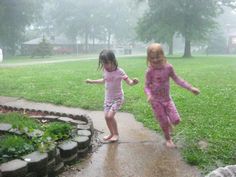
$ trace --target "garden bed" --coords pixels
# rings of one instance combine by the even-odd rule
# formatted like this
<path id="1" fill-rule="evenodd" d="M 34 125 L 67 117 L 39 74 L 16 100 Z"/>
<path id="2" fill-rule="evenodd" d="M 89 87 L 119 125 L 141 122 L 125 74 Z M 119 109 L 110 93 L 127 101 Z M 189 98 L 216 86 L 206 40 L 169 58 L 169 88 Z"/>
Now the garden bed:
<path id="1" fill-rule="evenodd" d="M 69 165 L 74 163 L 80 159 L 86 156 L 91 149 L 92 145 L 91 143 L 94 132 L 92 122 L 88 116 L 75 115 L 71 115 L 60 113 L 45 112 L 40 110 L 33 110 L 21 109 L 5 106 L 0 106 L 0 134 L 1 142 L 5 139 L 9 137 L 10 141 L 8 142 L 23 142 L 24 148 L 18 149 L 10 149 L 10 153 L 16 151 L 18 152 L 6 161 L 8 154 L 1 154 L 0 176 L 7 177 L 16 176 L 20 177 L 31 176 L 44 177 L 49 176 L 55 176 L 62 172 L 65 165 Z M 27 123 L 32 126 L 30 128 L 26 127 L 22 124 L 16 125 L 14 121 L 11 123 L 6 121 L 5 116 L 14 117 L 20 116 L 27 118 Z M 30 120 L 36 121 L 42 127 L 37 127 L 37 123 L 32 125 L 31 125 Z M 29 139 L 32 143 L 26 143 Z M 49 129 L 44 129 L 47 125 Z M 51 133 L 55 133 L 55 136 Z M 23 149 L 27 149 L 23 152 Z M 20 153 L 22 149 L 23 153 Z M 45 132 L 41 131 L 45 130 Z"/>

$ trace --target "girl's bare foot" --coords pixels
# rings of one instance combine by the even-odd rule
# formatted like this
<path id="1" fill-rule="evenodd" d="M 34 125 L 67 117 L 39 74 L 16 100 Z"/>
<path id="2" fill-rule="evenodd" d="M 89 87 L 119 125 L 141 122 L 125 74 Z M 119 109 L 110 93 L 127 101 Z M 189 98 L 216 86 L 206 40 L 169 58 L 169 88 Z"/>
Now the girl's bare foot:
<path id="1" fill-rule="evenodd" d="M 104 136 L 103 139 L 105 141 L 109 140 L 114 136 L 110 134 L 111 135 Z"/>
<path id="2" fill-rule="evenodd" d="M 167 140 L 166 142 L 166 146 L 169 148 L 176 148 L 177 147 L 173 142 L 172 140 Z"/>
<path id="3" fill-rule="evenodd" d="M 117 135 L 113 135 L 109 140 L 109 141 L 114 142 L 118 141 L 119 140 L 119 136 Z"/>

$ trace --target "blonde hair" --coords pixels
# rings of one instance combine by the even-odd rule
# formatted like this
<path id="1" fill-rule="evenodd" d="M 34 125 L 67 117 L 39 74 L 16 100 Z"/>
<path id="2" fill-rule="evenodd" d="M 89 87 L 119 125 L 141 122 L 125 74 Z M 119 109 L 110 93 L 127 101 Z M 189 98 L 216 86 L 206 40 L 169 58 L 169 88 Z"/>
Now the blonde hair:
<path id="1" fill-rule="evenodd" d="M 166 64 L 167 62 L 167 60 L 164 54 L 164 51 L 159 43 L 154 43 L 150 44 L 147 48 L 147 65 L 149 65 L 149 61 L 150 55 L 151 53 L 155 53 L 161 61 L 162 64 Z"/>

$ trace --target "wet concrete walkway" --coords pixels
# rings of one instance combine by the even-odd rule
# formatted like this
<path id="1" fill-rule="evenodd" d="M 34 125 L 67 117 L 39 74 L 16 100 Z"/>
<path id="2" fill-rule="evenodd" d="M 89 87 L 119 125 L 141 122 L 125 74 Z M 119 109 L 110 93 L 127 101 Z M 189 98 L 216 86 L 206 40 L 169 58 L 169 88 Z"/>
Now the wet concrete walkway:
<path id="1" fill-rule="evenodd" d="M 141 123 L 137 122 L 132 114 L 119 112 L 116 117 L 120 134 L 120 139 L 118 143 L 102 144 L 89 158 L 74 166 L 68 170 L 62 173 L 59 177 L 200 177 L 201 175 L 197 169 L 188 165 L 183 161 L 178 149 L 167 149 L 164 144 L 164 139 L 160 135 L 144 127 Z M 94 128 L 103 133 L 100 133 L 98 138 L 101 139 L 108 131 L 104 120 L 102 111 L 89 111 L 78 108 L 71 108 L 49 104 L 31 102 L 21 99 L 6 97 L 0 97 L 0 104 L 4 105 L 20 107 L 32 109 L 41 109 L 51 111 L 81 114 L 87 114 L 93 120 Z"/>

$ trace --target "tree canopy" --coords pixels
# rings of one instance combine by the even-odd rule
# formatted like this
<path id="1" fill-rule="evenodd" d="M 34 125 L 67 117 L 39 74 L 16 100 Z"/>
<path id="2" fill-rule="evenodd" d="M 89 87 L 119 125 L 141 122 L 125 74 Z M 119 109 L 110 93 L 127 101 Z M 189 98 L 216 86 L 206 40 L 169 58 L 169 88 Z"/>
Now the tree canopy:
<path id="1" fill-rule="evenodd" d="M 40 11 L 42 1 L 32 0 L 1 0 L 0 3 L 0 19 L 1 23 L 0 28 L 0 47 L 4 49 L 3 50 L 8 52 L 9 53 L 14 54 L 16 50 L 17 44 L 18 46 L 21 40 L 26 26 L 31 24 L 32 21 L 36 18 L 37 18 Z"/>
<path id="2" fill-rule="evenodd" d="M 95 40 L 95 38 L 106 42 L 109 48 L 110 46 L 112 36 L 120 40 L 126 40 L 129 38 L 134 38 L 134 25 L 133 21 L 135 21 L 136 17 L 130 14 L 134 11 L 126 4 L 130 3 L 124 0 L 117 1 L 109 0 L 101 0 L 97 1 L 89 0 L 79 0 L 81 1 L 73 0 L 58 0 L 54 2 L 55 6 L 54 11 L 51 15 L 55 16 L 56 21 L 55 26 L 63 33 L 68 37 L 76 41 L 76 37 L 81 39 L 79 40 L 85 44 L 85 48 L 87 51 L 88 41 L 90 39 Z"/>
<path id="3" fill-rule="evenodd" d="M 184 57 L 191 57 L 191 43 L 195 42 L 199 42 L 206 41 L 209 34 L 216 28 L 217 24 L 215 19 L 222 11 L 222 4 L 229 4 L 229 1 L 220 2 L 217 0 L 174 0 L 176 1 L 168 0 L 163 1 L 161 0 L 149 0 L 149 11 L 146 12 L 145 16 L 141 18 L 138 25 L 137 30 L 143 40 L 152 40 L 162 42 L 166 42 L 170 47 L 171 43 L 171 39 L 174 34 L 178 34 L 182 36 L 185 40 Z"/>

